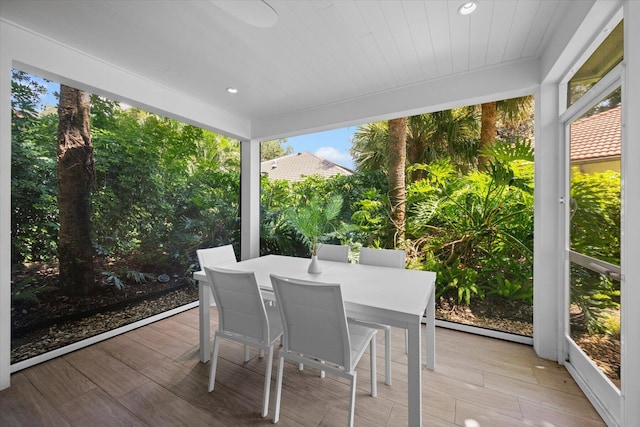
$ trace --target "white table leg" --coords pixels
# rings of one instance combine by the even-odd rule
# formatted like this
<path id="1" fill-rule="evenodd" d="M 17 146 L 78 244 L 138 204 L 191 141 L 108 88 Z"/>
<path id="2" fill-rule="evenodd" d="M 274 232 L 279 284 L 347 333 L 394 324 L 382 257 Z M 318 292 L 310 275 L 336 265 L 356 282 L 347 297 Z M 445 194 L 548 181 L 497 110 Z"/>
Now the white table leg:
<path id="1" fill-rule="evenodd" d="M 435 296 L 435 285 L 429 299 L 426 311 L 426 337 L 425 341 L 426 347 L 426 368 L 434 371 L 435 367 Z"/>
<path id="2" fill-rule="evenodd" d="M 408 412 L 409 426 L 422 426 L 422 378 L 421 371 L 422 367 L 421 356 L 421 320 L 419 316 L 415 323 L 410 324 L 408 328 Z"/>
<path id="3" fill-rule="evenodd" d="M 209 286 L 200 282 L 198 283 L 199 291 L 199 350 L 200 360 L 202 363 L 209 361 L 211 352 L 210 347 L 210 298 L 209 300 L 210 291 Z"/>

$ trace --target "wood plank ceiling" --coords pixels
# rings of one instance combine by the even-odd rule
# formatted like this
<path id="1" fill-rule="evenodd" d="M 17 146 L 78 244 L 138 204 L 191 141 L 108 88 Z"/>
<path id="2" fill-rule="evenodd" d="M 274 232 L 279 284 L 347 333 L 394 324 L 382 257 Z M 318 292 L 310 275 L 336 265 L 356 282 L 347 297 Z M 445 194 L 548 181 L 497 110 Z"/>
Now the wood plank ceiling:
<path id="1" fill-rule="evenodd" d="M 422 83 L 427 81 L 518 61 L 539 57 L 570 10 L 570 2 L 541 0 L 479 0 L 476 13 L 463 17 L 456 12 L 464 0 L 390 0 L 374 1 L 352 0 L 267 0 L 279 17 L 271 28 L 259 28 L 238 20 L 211 1 L 128 1 L 2 0 L 2 17 L 31 30 L 179 92 L 213 105 L 250 121 L 261 120 Z M 230 86 L 238 88 L 239 93 L 232 96 L 225 91 Z"/>

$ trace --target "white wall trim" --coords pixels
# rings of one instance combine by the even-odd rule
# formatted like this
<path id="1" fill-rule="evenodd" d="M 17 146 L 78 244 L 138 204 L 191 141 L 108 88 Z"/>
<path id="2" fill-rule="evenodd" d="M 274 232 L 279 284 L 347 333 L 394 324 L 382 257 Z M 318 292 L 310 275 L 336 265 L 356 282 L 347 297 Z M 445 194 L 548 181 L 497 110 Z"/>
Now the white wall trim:
<path id="1" fill-rule="evenodd" d="M 241 218 L 241 259 L 243 260 L 258 257 L 260 254 L 260 185 L 260 142 L 255 140 L 241 140 L 241 181 L 240 196 Z"/>
<path id="2" fill-rule="evenodd" d="M 441 320 L 436 319 L 435 326 L 444 328 L 486 337 L 528 345 L 533 345 L 533 339 L 532 337 L 494 330 L 460 323 Z M 423 318 L 423 323 L 426 323 L 426 318 Z"/>
<path id="3" fill-rule="evenodd" d="M 626 426 L 636 426 L 640 425 L 640 324 L 640 262 L 640 186 L 640 169 L 637 164 L 640 155 L 640 1 L 627 1 L 624 5 L 624 57 L 625 69 L 623 73 L 622 145 L 622 190 L 623 194 L 622 225 L 623 234 L 621 239 L 622 253 L 622 272 L 621 291 L 622 299 L 621 336 L 622 424 Z"/>
<path id="4" fill-rule="evenodd" d="M 580 58 L 584 58 L 591 46 L 599 40 L 604 38 L 601 32 L 603 23 L 612 19 L 622 5 L 620 0 L 582 0 L 574 3 L 571 14 L 564 17 L 564 23 L 553 37 L 551 42 L 544 52 L 541 59 L 541 72 L 542 80 L 549 82 L 554 81 L 560 83 L 566 76 L 570 69 L 580 62 Z"/>
<path id="5" fill-rule="evenodd" d="M 536 140 L 534 168 L 535 172 L 534 199 L 534 324 L 533 343 L 536 353 L 542 358 L 560 361 L 559 350 L 563 328 L 560 314 L 563 262 L 562 241 L 559 237 L 560 229 L 559 224 L 562 213 L 562 207 L 560 203 L 561 188 L 559 184 L 560 158 L 559 154 L 560 128 L 558 121 L 558 111 L 557 107 L 558 87 L 556 82 L 542 85 L 535 96 L 535 130 Z"/>
<path id="6" fill-rule="evenodd" d="M 10 384 L 11 321 L 11 193 L 11 70 L 12 66 L 11 57 L 5 53 L 6 30 L 5 26 L 0 25 L 0 390 L 7 388 Z"/>

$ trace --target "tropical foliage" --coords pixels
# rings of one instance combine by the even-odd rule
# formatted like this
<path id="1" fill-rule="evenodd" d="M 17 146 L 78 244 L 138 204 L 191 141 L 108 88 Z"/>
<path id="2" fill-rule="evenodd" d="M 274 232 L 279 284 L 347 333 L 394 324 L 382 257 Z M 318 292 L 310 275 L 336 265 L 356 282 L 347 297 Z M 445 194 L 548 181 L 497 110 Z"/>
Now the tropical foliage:
<path id="1" fill-rule="evenodd" d="M 533 150 L 527 138 L 505 137 L 479 152 L 479 109 L 470 107 L 409 117 L 406 122 L 405 231 L 400 239 L 393 221 L 389 182 L 388 121 L 361 126 L 354 136 L 352 151 L 357 170 L 352 176 L 311 177 L 299 182 L 277 181 L 261 177 L 260 252 L 308 256 L 318 241 L 347 244 L 356 250 L 360 246 L 389 247 L 398 246 L 407 250 L 410 268 L 437 271 L 437 294 L 465 305 L 489 296 L 532 304 L 533 289 Z M 97 182 L 92 195 L 92 241 L 96 256 L 106 262 L 100 277 L 117 287 L 126 286 L 127 280 L 143 280 L 158 266 L 178 266 L 186 277 L 196 267 L 195 249 L 230 243 L 239 246 L 239 177 L 240 147 L 238 141 L 135 108 L 129 108 L 103 98 L 91 96 L 91 126 Z M 55 136 L 58 119 L 56 110 L 40 108 L 43 87 L 28 75 L 14 71 L 12 105 L 12 264 L 17 265 L 33 262 L 55 263 L 57 254 L 58 212 L 56 206 Z M 600 185 L 611 177 L 584 175 L 574 180 L 573 197 L 581 207 L 572 220 L 575 247 L 587 248 L 605 259 L 619 258 L 618 241 L 594 239 L 587 229 L 619 227 L 619 209 Z M 610 282 L 584 280 L 573 298 L 585 310 L 586 323 L 595 324 L 602 308 L 615 306 L 617 295 Z M 14 298 L 37 299 L 31 280 L 13 283 Z M 284 140 L 266 143 L 263 158 L 291 153 Z M 476 168 L 479 155 L 488 160 L 484 168 Z M 304 219 L 317 225 L 311 231 L 303 228 Z M 514 136 L 519 124 L 501 134 Z M 324 215 L 303 218 L 303 212 Z"/>
<path id="2" fill-rule="evenodd" d="M 600 173 L 586 174 L 580 172 L 578 168 L 573 168 L 571 182 L 571 249 L 579 253 L 606 261 L 614 265 L 620 265 L 620 192 L 621 188 L 620 174 L 612 171 Z M 572 262 L 571 267 L 571 301 L 579 308 L 580 314 L 572 319 L 593 334 L 610 330 L 609 314 L 611 309 L 618 309 L 620 304 L 620 292 L 619 281 L 615 281 L 609 276 L 585 269 Z M 595 234 L 592 230 L 599 230 Z"/>
<path id="3" fill-rule="evenodd" d="M 211 132 L 137 109 L 123 107 L 118 103 L 91 95 L 91 130 L 96 162 L 95 185 L 91 198 L 92 243 L 96 257 L 110 269 L 99 273 L 99 277 L 119 287 L 128 279 L 144 278 L 146 273 L 172 266 L 183 269 L 186 274 L 195 262 L 195 248 L 239 242 L 239 142 Z M 15 266 L 29 261 L 55 264 L 57 259 L 59 222 L 56 201 L 56 133 L 58 114 L 54 108 L 41 108 L 40 96 L 44 93 L 43 85 L 27 74 L 14 71 L 12 86 L 12 262 Z"/>
<path id="4" fill-rule="evenodd" d="M 424 260 L 423 268 L 438 272 L 438 294 L 448 296 L 454 296 L 461 302 L 469 303 L 472 297 L 482 298 L 487 294 L 496 294 L 508 299 L 521 299 L 532 303 L 533 157 L 531 148 L 527 141 L 517 141 L 513 144 L 503 143 L 488 153 L 494 158 L 487 171 L 473 171 L 467 174 L 460 174 L 447 159 L 425 166 L 426 176 L 422 181 L 414 183 L 410 190 L 411 216 L 409 231 L 413 239 L 411 243 L 415 250 Z"/>
<path id="5" fill-rule="evenodd" d="M 342 196 L 336 194 L 330 197 L 321 197 L 316 195 L 309 200 L 305 201 L 300 205 L 288 207 L 285 211 L 285 216 L 290 225 L 299 233 L 300 237 L 309 249 L 312 255 L 317 255 L 318 244 L 331 233 L 335 231 L 334 222 L 340 214 L 343 202 Z"/>

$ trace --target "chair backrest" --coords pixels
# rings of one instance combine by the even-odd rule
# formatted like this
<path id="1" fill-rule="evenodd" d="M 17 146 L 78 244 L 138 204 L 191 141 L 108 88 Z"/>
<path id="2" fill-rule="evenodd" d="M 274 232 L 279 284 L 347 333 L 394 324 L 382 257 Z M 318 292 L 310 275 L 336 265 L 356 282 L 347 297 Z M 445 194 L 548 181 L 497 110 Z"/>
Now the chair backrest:
<path id="1" fill-rule="evenodd" d="M 253 338 L 261 342 L 270 342 L 269 324 L 262 296 L 253 272 L 244 272 L 234 271 L 213 267 L 203 267 L 209 281 L 216 302 L 219 318 L 219 330 Z"/>
<path id="2" fill-rule="evenodd" d="M 237 261 L 233 247 L 230 243 L 229 245 L 196 250 L 201 270 L 205 267 L 210 267 L 228 263 L 237 262 Z"/>
<path id="3" fill-rule="evenodd" d="M 323 244 L 319 244 L 317 251 L 317 256 L 319 260 L 323 260 L 341 262 L 348 262 L 349 246 L 345 245 Z"/>
<path id="4" fill-rule="evenodd" d="M 302 354 L 308 357 L 316 358 L 349 369 L 351 366 L 351 347 L 344 305 L 340 285 L 307 281 L 283 277 L 271 274 L 271 279 L 284 327 L 284 350 Z"/>
<path id="5" fill-rule="evenodd" d="M 396 268 L 405 268 L 406 254 L 404 250 L 386 249 L 377 249 L 362 247 L 360 250 L 359 259 L 359 263 L 362 264 Z"/>

